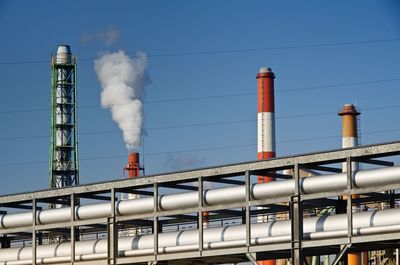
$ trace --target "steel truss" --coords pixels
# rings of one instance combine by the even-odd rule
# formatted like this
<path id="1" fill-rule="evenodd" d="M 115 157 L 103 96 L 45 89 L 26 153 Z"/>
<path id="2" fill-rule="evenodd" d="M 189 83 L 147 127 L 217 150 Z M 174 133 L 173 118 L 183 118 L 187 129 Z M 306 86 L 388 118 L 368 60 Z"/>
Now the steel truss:
<path id="1" fill-rule="evenodd" d="M 56 57 L 52 56 L 51 60 L 51 116 L 50 145 L 49 174 L 49 188 L 56 188 L 73 185 L 79 185 L 78 154 L 77 113 L 77 69 L 76 58 L 72 58 L 72 63 L 57 63 Z M 56 139 L 63 139 L 61 142 Z"/>
<path id="2" fill-rule="evenodd" d="M 256 260 L 287 258 L 292 258 L 292 265 L 305 265 L 305 256 L 337 254 L 338 260 L 350 251 L 372 250 L 399 247 L 400 232 L 368 235 L 353 235 L 352 215 L 354 206 L 361 204 L 379 204 L 386 203 L 394 208 L 400 195 L 392 191 L 400 189 L 400 181 L 394 185 L 378 185 L 366 188 L 358 188 L 353 185 L 351 166 L 355 162 L 383 166 L 394 166 L 393 162 L 382 160 L 400 154 L 400 142 L 394 142 L 347 149 L 336 150 L 208 168 L 114 181 L 70 187 L 54 190 L 47 190 L 3 196 L 0 197 L 0 210 L 8 208 L 31 209 L 33 217 L 32 226 L 9 229 L 0 229 L 1 239 L 1 248 L 7 248 L 22 241 L 35 242 L 32 246 L 32 257 L 36 257 L 37 245 L 42 244 L 47 234 L 56 233 L 67 235 L 71 243 L 71 260 L 62 264 L 201 264 L 232 263 L 249 261 L 255 264 Z M 307 239 L 303 234 L 303 216 L 309 209 L 320 209 L 327 206 L 334 207 L 337 212 L 347 213 L 347 235 L 328 239 Z M 230 247 L 218 249 L 206 249 L 203 244 L 203 212 L 210 212 L 210 222 L 232 218 L 239 219 L 246 227 L 246 244 L 241 247 Z M 252 244 L 251 233 L 252 220 L 259 214 L 276 214 L 278 213 L 289 214 L 292 228 L 291 241 L 287 243 Z M 159 251 L 159 236 L 168 226 L 189 223 L 197 224 L 199 246 L 197 250 L 177 253 L 163 253 Z M 343 162 L 347 162 L 347 189 L 340 191 L 303 194 L 300 185 L 303 177 L 300 171 L 329 172 L 338 172 Z M 118 251 L 118 237 L 121 230 L 147 226 L 154 235 L 154 252 L 150 255 L 127 257 L 120 257 Z M 272 174 L 285 179 L 294 177 L 296 185 L 294 196 L 257 200 L 251 197 L 250 188 L 256 176 Z M 246 185 L 246 199 L 241 202 L 209 206 L 204 202 L 204 182 L 212 182 L 218 185 Z M 107 256 L 101 261 L 75 261 L 75 242 L 92 233 L 104 235 L 108 238 Z M 199 203 L 197 207 L 177 210 L 160 210 L 157 203 L 162 190 L 174 188 L 181 190 L 194 190 L 198 191 Z M 132 193 L 153 197 L 155 207 L 152 213 L 127 216 L 120 216 L 116 210 L 116 204 L 121 193 Z M 111 202 L 111 215 L 106 218 L 86 220 L 76 220 L 73 209 L 78 199 L 82 201 L 86 199 Z M 36 222 L 36 210 L 47 204 L 62 204 L 67 202 L 71 207 L 71 217 L 69 222 L 41 225 Z M 292 170 L 292 176 L 275 173 L 286 169 Z M 358 199 L 351 199 L 354 194 L 363 195 Z M 335 198 L 347 196 L 347 201 Z M 75 236 L 79 228 L 81 238 Z M 31 262 L 36 265 L 36 258 Z M 191 183 L 197 183 L 197 187 Z"/>

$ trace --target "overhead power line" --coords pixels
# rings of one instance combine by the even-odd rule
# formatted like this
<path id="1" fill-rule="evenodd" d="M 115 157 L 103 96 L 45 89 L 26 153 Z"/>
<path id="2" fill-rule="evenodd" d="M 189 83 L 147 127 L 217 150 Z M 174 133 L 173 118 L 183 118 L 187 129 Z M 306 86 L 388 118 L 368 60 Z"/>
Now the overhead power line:
<path id="1" fill-rule="evenodd" d="M 244 144 L 242 145 L 236 145 L 220 146 L 189 149 L 176 150 L 161 152 L 146 153 L 142 156 L 153 156 L 174 154 L 194 152 L 207 151 L 218 150 L 231 149 L 242 148 L 255 147 L 257 144 Z M 277 141 L 278 144 L 282 144 L 300 142 L 306 142 L 310 141 L 332 139 L 336 139 L 340 140 L 342 136 L 340 135 L 333 135 L 329 136 L 315 137 L 295 139 Z M 18 162 L 0 163 L 0 167 L 11 166 L 20 166 L 21 164 L 25 165 L 44 164 L 48 163 L 48 161 L 26 161 L 24 162 Z M 119 155 L 109 155 L 93 157 L 79 158 L 83 161 L 100 160 L 107 159 L 126 158 L 126 154 Z M 372 131 L 362 133 L 362 135 L 369 135 L 394 132 L 399 132 L 400 128 L 395 128 L 393 129 L 382 130 Z"/>
<path id="2" fill-rule="evenodd" d="M 389 79 L 373 80 L 365 81 L 344 83 L 332 84 L 317 86 L 303 87 L 288 89 L 277 89 L 275 93 L 287 93 L 300 91 L 307 90 L 314 90 L 331 88 L 338 87 L 356 86 L 359 85 L 379 83 L 393 82 L 400 81 L 400 78 L 393 78 Z M 235 93 L 216 95 L 204 96 L 192 97 L 178 98 L 174 98 L 154 100 L 150 100 L 144 101 L 145 104 L 168 103 L 189 101 L 202 100 L 214 99 L 219 98 L 236 97 L 249 96 L 256 95 L 256 92 L 245 92 L 241 93 Z M 4 110 L 0 111 L 0 114 L 27 113 L 40 112 L 45 111 L 49 111 L 49 108 L 33 108 L 29 109 L 9 110 Z M 95 105 L 84 105 L 77 107 L 81 109 L 101 108 L 101 105 L 97 104 Z M 128 103 L 126 103 L 118 105 L 124 105 Z M 118 106 L 117 104 L 113 106 Z"/>
<path id="3" fill-rule="evenodd" d="M 256 119 L 246 119 L 244 120 L 239 120 L 223 121 L 200 123 L 185 124 L 177 125 L 173 125 L 154 127 L 149 127 L 144 129 L 144 131 L 161 130 L 175 129 L 186 128 L 200 127 L 211 126 L 216 126 L 236 124 L 245 123 L 256 122 Z M 338 114 L 335 112 L 322 112 L 318 113 L 307 113 L 303 114 L 287 115 L 277 116 L 276 119 L 289 119 L 298 118 L 315 117 L 333 115 Z M 4 137 L 0 137 L 0 141 L 17 140 L 47 138 L 50 136 L 48 135 L 34 135 L 32 136 L 20 136 Z M 85 135 L 92 135 L 107 134 L 120 133 L 122 130 L 106 130 L 102 131 L 80 132 L 79 134 L 80 136 Z M 387 106 L 381 106 L 368 108 L 364 108 L 362 112 L 376 111 L 388 109 L 400 108 L 400 105 L 389 105 Z"/>
<path id="4" fill-rule="evenodd" d="M 391 39 L 363 40 L 359 41 L 339 42 L 325 43 L 303 44 L 292 45 L 282 46 L 276 46 L 256 48 L 238 49 L 232 49 L 201 51 L 179 52 L 171 53 L 149 54 L 146 57 L 153 58 L 173 57 L 188 56 L 211 55 L 226 54 L 257 52 L 265 51 L 284 50 L 299 49 L 310 48 L 333 47 L 344 46 L 361 45 L 365 45 L 381 43 L 387 43 L 400 41 L 400 38 L 393 38 Z M 20 61 L 4 61 L 0 62 L 0 65 L 10 65 L 33 64 L 40 64 L 49 63 L 48 60 L 22 60 Z M 97 58 L 78 58 L 77 62 L 89 62 L 94 60 Z M 129 58 L 135 58 L 138 56 L 129 56 Z"/>

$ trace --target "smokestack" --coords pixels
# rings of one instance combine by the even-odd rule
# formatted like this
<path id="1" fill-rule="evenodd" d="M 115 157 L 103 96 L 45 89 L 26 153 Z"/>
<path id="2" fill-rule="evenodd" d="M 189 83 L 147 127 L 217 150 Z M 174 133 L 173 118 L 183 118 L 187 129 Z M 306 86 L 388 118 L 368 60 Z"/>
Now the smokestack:
<path id="1" fill-rule="evenodd" d="M 349 148 L 358 146 L 357 120 L 357 118 L 360 114 L 356 109 L 353 104 L 345 104 L 342 110 L 337 114 L 342 117 L 342 148 Z M 352 168 L 354 171 L 358 170 L 358 163 L 352 163 Z M 342 169 L 343 173 L 347 171 L 346 163 L 343 163 Z"/>
<path id="2" fill-rule="evenodd" d="M 358 146 L 357 118 L 361 114 L 358 112 L 353 104 L 345 104 L 342 110 L 337 114 L 342 117 L 342 148 L 349 148 Z M 368 252 L 361 252 L 363 253 L 357 252 L 359 253 L 349 253 L 347 257 L 349 265 L 354 265 L 367 264 L 368 258 Z M 352 171 L 358 171 L 358 163 L 352 161 Z M 347 172 L 347 164 L 343 162 L 342 167 L 342 172 Z M 352 195 L 352 199 L 359 198 L 359 195 Z M 342 198 L 345 200 L 348 198 L 344 197 Z"/>
<path id="3" fill-rule="evenodd" d="M 276 156 L 275 129 L 275 117 L 274 94 L 274 83 L 275 75 L 270 68 L 260 68 L 258 75 L 257 73 L 258 89 L 258 112 L 257 117 L 258 139 L 258 160 L 273 158 Z M 258 176 L 258 183 L 270 182 L 275 180 L 274 177 L 268 176 Z M 262 260 L 256 262 L 260 265 L 276 265 L 276 260 Z M 258 216 L 257 218 L 258 222 L 269 221 L 263 216 Z"/>
<path id="4" fill-rule="evenodd" d="M 137 177 L 140 175 L 140 171 L 142 168 L 140 167 L 139 160 L 139 153 L 133 152 L 132 152 L 128 154 L 128 162 L 124 170 L 126 170 L 128 174 L 128 177 L 129 179 Z"/>
<path id="5" fill-rule="evenodd" d="M 258 87 L 258 115 L 257 119 L 258 123 L 258 160 L 273 158 L 276 156 L 275 150 L 276 146 L 275 139 L 275 119 L 274 96 L 274 83 L 275 75 L 270 68 L 260 68 L 258 75 L 257 73 Z M 274 177 L 260 176 L 258 178 L 258 183 L 273 181 Z"/>
<path id="6" fill-rule="evenodd" d="M 342 110 L 337 114 L 342 117 L 342 146 L 343 148 L 354 147 L 358 145 L 357 124 L 357 116 L 361 114 L 356 110 L 355 106 L 351 104 L 345 104 Z"/>

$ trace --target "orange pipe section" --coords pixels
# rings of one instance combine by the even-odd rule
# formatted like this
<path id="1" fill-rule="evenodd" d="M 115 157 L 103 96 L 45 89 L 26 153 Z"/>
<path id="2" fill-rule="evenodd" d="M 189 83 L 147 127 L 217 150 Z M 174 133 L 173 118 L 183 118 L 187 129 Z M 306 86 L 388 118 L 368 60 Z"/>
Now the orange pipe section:
<path id="1" fill-rule="evenodd" d="M 265 260 L 261 261 L 258 261 L 256 262 L 260 265 L 276 265 L 276 260 Z"/>
<path id="2" fill-rule="evenodd" d="M 124 168 L 128 173 L 128 177 L 129 179 L 137 177 L 140 175 L 139 155 L 138 153 L 132 152 L 128 154 L 128 162 L 125 168 Z"/>
<path id="3" fill-rule="evenodd" d="M 352 137 L 357 138 L 357 116 L 361 114 L 355 109 L 354 105 L 350 104 L 345 104 L 341 112 L 338 113 L 339 116 L 342 116 L 342 137 Z"/>

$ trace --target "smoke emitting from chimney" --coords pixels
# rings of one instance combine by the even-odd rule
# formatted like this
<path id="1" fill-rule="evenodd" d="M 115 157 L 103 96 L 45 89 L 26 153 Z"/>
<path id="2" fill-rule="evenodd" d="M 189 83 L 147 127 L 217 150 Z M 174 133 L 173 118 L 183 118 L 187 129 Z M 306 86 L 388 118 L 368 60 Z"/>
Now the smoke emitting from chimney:
<path id="1" fill-rule="evenodd" d="M 133 58 L 129 57 L 124 51 L 120 50 L 116 52 L 104 54 L 94 61 L 94 67 L 102 88 L 101 97 L 101 107 L 110 109 L 112 114 L 112 119 L 117 123 L 123 134 L 123 138 L 126 146 L 129 151 L 140 149 L 142 128 L 143 124 L 143 108 L 142 99 L 144 95 L 145 86 L 150 83 L 150 79 L 146 70 L 147 64 L 147 58 L 145 53 L 140 52 Z"/>

